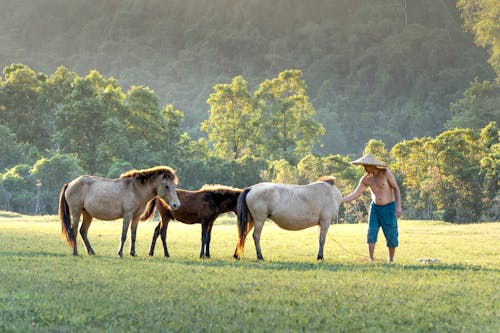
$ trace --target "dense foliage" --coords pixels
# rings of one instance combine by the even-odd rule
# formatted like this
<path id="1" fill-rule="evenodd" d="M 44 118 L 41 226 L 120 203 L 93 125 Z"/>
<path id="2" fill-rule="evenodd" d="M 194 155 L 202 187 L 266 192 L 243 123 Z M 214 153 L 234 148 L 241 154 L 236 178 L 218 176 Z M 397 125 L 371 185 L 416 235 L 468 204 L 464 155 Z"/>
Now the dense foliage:
<path id="1" fill-rule="evenodd" d="M 164 164 L 176 167 L 182 187 L 195 189 L 208 182 L 244 187 L 263 180 L 304 183 L 326 174 L 336 175 L 339 188 L 345 194 L 355 187 L 363 171 L 348 164 L 350 158 L 369 151 L 390 164 L 403 188 L 405 215 L 412 218 L 443 218 L 454 222 L 498 219 L 499 157 L 498 122 L 500 118 L 500 90 L 497 81 L 483 80 L 494 76 L 483 51 L 473 46 L 471 36 L 461 31 L 458 11 L 450 1 L 421 1 L 403 6 L 404 1 L 318 1 L 309 6 L 306 2 L 278 0 L 271 5 L 282 10 L 279 18 L 268 18 L 269 2 L 239 2 L 222 0 L 211 2 L 169 1 L 168 11 L 164 2 L 109 1 L 88 6 L 86 1 L 74 1 L 70 9 L 65 1 L 13 2 L 0 0 L 11 15 L 0 12 L 0 37 L 7 52 L 0 53 L 0 61 L 16 60 L 4 66 L 0 89 L 0 208 L 27 213 L 55 213 L 60 185 L 83 172 L 115 178 L 128 169 Z M 342 217 L 348 221 L 361 221 L 366 211 L 366 199 L 342 208 Z M 25 59 L 41 68 L 58 67 L 42 73 L 17 61 Z M 22 29 L 16 29 L 19 19 L 36 10 L 40 14 L 24 21 Z M 482 19 L 467 20 L 466 25 L 472 30 Z M 49 32 L 54 37 L 45 43 L 41 42 Z M 465 14 L 471 8 L 460 2 Z M 104 66 L 95 59 L 109 59 Z M 96 67 L 114 75 L 105 76 Z M 72 63 L 71 68 L 59 64 Z"/>
<path id="2" fill-rule="evenodd" d="M 37 71 L 49 73 L 63 65 L 84 77 L 93 68 L 107 77 L 114 77 L 125 87 L 144 84 L 155 91 L 162 105 L 171 104 L 184 112 L 183 126 L 192 137 L 203 136 L 198 125 L 208 118 L 207 100 L 214 85 L 229 82 L 239 74 L 248 82 L 249 90 L 254 91 L 261 82 L 275 77 L 284 70 L 295 69 L 302 71 L 310 102 L 317 112 L 315 118 L 323 124 L 327 133 L 321 138 L 321 153 L 360 153 L 369 139 L 377 138 L 391 146 L 403 139 L 436 135 L 446 129 L 445 124 L 450 118 L 449 104 L 459 98 L 470 82 L 478 77 L 480 82 L 493 79 L 494 73 L 487 64 L 488 54 L 483 49 L 475 47 L 471 34 L 463 31 L 459 11 L 454 0 L 423 0 L 413 1 L 391 0 L 263 0 L 245 1 L 223 0 L 204 1 L 194 0 L 113 0 L 109 1 L 61 0 L 0 0 L 0 67 L 16 63 L 28 64 Z M 468 26 L 474 31 L 481 31 L 479 42 L 489 46 L 485 26 L 473 29 L 475 19 Z M 494 11 L 483 9 L 482 16 Z M 467 0 L 460 3 L 475 3 L 480 1 Z M 479 128 L 495 119 L 487 119 Z"/>

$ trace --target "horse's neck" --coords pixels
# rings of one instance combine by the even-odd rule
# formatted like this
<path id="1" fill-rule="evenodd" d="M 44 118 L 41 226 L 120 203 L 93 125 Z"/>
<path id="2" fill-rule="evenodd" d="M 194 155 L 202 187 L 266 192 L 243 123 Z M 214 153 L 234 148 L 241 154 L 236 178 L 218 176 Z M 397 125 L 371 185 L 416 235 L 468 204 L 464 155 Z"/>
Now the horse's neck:
<path id="1" fill-rule="evenodd" d="M 156 190 L 155 187 L 150 184 L 141 184 L 135 183 L 134 186 L 136 190 L 136 192 L 144 201 L 148 201 L 152 199 L 157 196 Z"/>

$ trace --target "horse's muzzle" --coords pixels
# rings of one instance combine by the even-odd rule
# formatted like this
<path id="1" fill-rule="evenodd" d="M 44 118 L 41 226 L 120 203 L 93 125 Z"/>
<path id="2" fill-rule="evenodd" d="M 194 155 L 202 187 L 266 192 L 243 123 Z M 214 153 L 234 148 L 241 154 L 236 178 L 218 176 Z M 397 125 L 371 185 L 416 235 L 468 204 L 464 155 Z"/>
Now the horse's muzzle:
<path id="1" fill-rule="evenodd" d="M 176 202 L 172 203 L 169 203 L 169 207 L 170 206 L 172 210 L 176 210 L 180 207 L 180 203 Z"/>

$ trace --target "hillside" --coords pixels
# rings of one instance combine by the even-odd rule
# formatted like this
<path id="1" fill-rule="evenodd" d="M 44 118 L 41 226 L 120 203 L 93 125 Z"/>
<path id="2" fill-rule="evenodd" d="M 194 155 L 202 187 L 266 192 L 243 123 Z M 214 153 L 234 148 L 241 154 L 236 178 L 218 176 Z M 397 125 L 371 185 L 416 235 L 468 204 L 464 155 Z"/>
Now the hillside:
<path id="1" fill-rule="evenodd" d="M 152 0 L 144 1 L 122 0 L 99 1 L 73 0 L 0 0 L 0 64 L 2 68 L 12 63 L 23 63 L 38 71 L 50 74 L 61 64 L 83 76 L 93 68 L 106 76 L 114 76 L 126 90 L 130 85 L 145 85 L 155 90 L 163 104 L 172 104 L 185 113 L 184 126 L 194 138 L 199 135 L 199 123 L 207 117 L 207 99 L 215 83 L 229 82 L 236 75 L 243 75 L 253 91 L 264 80 L 272 78 L 285 69 L 300 69 L 308 86 L 308 93 L 320 119 L 327 131 L 320 150 L 325 153 L 358 153 L 370 138 L 381 139 L 389 146 L 403 139 L 437 134 L 444 129 L 444 124 L 450 117 L 448 105 L 459 97 L 474 78 L 489 79 L 494 75 L 486 62 L 487 52 L 474 46 L 471 35 L 462 31 L 459 13 L 452 0 L 422 0 L 409 2 L 405 9 L 401 0 L 274 0 L 239 1 L 229 0 Z"/>

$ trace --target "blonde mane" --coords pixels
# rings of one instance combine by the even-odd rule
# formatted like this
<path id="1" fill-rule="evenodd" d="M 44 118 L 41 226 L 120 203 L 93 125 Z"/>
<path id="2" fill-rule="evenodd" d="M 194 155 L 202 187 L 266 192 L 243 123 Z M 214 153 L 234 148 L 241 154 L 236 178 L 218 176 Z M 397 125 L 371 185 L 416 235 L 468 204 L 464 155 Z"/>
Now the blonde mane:
<path id="1" fill-rule="evenodd" d="M 177 185 L 178 181 L 177 176 L 175 172 L 171 167 L 165 166 L 157 166 L 147 169 L 135 170 L 131 170 L 124 173 L 120 176 L 120 179 L 131 178 L 136 178 L 142 182 L 146 182 L 159 174 L 163 174 L 174 181 Z"/>
<path id="2" fill-rule="evenodd" d="M 227 192 L 231 192 L 240 193 L 242 190 L 238 188 L 236 188 L 229 186 L 217 184 L 204 184 L 200 190 L 200 191 L 207 190 L 213 192 L 223 192 L 221 193 Z"/>
<path id="3" fill-rule="evenodd" d="M 333 186 L 334 184 L 335 186 L 335 178 L 332 176 L 323 176 L 319 178 L 318 177 L 318 181 L 322 181 L 327 183 Z"/>

